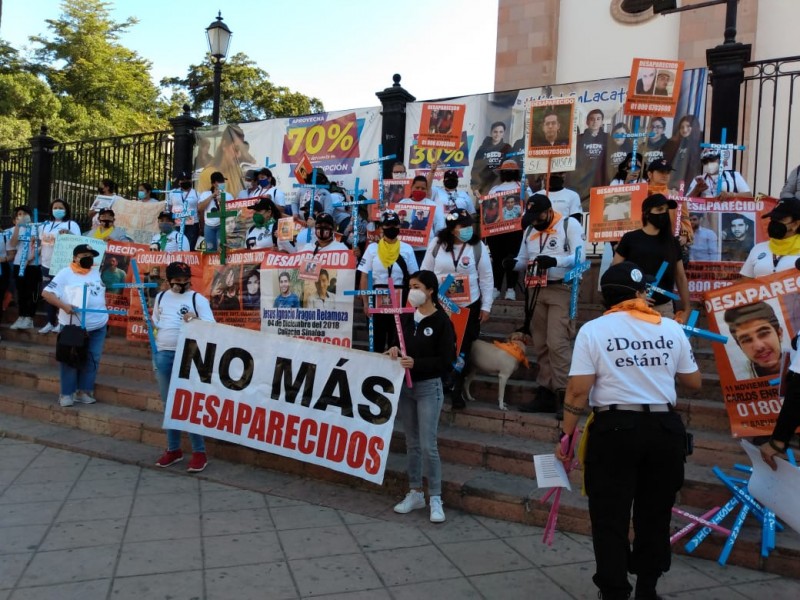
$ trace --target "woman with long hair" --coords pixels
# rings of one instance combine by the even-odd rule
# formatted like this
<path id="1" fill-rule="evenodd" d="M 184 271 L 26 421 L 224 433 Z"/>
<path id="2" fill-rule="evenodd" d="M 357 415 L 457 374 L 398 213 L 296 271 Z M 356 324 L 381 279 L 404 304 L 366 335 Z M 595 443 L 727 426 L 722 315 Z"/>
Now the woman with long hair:
<path id="1" fill-rule="evenodd" d="M 664 156 L 673 168 L 668 185 L 670 190 L 678 190 L 682 182 L 687 189 L 693 178 L 700 173 L 700 144 L 704 138 L 698 119 L 692 115 L 685 115 L 678 122 L 673 135 L 664 146 Z"/>

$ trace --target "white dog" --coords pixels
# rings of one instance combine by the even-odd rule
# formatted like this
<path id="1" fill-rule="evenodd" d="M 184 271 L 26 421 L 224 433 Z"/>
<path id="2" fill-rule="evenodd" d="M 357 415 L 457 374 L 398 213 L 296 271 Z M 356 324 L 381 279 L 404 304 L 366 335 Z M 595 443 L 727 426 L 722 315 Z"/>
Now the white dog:
<path id="1" fill-rule="evenodd" d="M 472 344 L 469 362 L 471 362 L 464 380 L 463 391 L 464 397 L 470 401 L 475 401 L 470 392 L 470 386 L 476 374 L 481 373 L 498 376 L 498 403 L 500 410 L 508 410 L 504 400 L 504 394 L 507 381 L 516 370 L 520 364 L 529 365 L 525 355 L 526 344 L 530 342 L 530 337 L 520 332 L 514 332 L 504 344 L 507 345 L 507 350 L 503 349 L 503 345 L 477 340 Z"/>

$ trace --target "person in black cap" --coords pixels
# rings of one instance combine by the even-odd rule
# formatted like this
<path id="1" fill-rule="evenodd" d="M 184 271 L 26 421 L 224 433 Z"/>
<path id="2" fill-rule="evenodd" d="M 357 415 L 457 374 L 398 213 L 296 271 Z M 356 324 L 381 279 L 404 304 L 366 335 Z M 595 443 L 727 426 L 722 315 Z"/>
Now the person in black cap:
<path id="1" fill-rule="evenodd" d="M 596 568 L 593 580 L 604 600 L 628 599 L 631 591 L 627 573 L 637 574 L 635 599 L 658 600 L 656 589 L 658 578 L 669 570 L 671 562 L 670 525 L 676 494 L 683 484 L 687 439 L 679 413 L 675 412 L 676 398 L 675 379 L 688 389 L 701 389 L 701 376 L 685 333 L 679 325 L 650 308 L 646 300 L 647 276 L 635 263 L 624 261 L 610 267 L 601 278 L 603 303 L 607 310 L 604 315 L 583 325 L 576 338 L 565 402 L 561 438 L 554 453 L 559 460 L 568 460 L 562 446 L 570 447 L 580 416 L 588 404 L 594 413 L 587 425 L 584 482 L 588 497 Z M 628 542 L 631 511 L 634 531 L 633 545 Z"/>
<path id="2" fill-rule="evenodd" d="M 233 201 L 233 196 L 225 191 L 226 179 L 222 172 L 216 171 L 210 175 L 210 189 L 202 193 L 199 201 L 198 208 L 204 215 L 204 231 L 205 250 L 208 252 L 217 252 L 219 247 L 221 219 L 217 216 L 210 216 L 210 213 L 217 212 L 221 209 L 221 201 L 224 197 L 225 202 Z"/>
<path id="3" fill-rule="evenodd" d="M 180 173 L 177 178 L 179 189 L 172 190 L 168 198 L 168 209 L 175 215 L 189 213 L 189 217 L 175 217 L 175 223 L 179 227 L 185 218 L 185 224 L 182 231 L 189 241 L 190 249 L 194 250 L 200 233 L 198 212 L 200 199 L 197 193 L 193 188 L 192 173 L 184 171 Z"/>
<path id="4" fill-rule="evenodd" d="M 320 252 L 325 252 L 343 250 L 350 250 L 345 244 L 336 240 L 334 235 L 335 227 L 335 222 L 333 217 L 330 213 L 322 212 L 314 216 L 314 227 L 316 238 L 316 242 L 311 242 L 300 248 L 303 251 L 313 251 L 314 255 Z M 298 238 L 298 243 L 303 243 L 304 240 Z"/>
<path id="5" fill-rule="evenodd" d="M 123 228 L 115 226 L 115 214 L 113 210 L 109 208 L 105 208 L 100 210 L 97 216 L 97 226 L 83 235 L 106 241 L 120 241 L 131 242 L 132 240 L 126 233 Z"/>
<path id="6" fill-rule="evenodd" d="M 399 239 L 400 221 L 398 214 L 390 209 L 381 214 L 380 229 L 381 239 L 368 245 L 356 269 L 362 273 L 373 273 L 373 288 L 387 288 L 390 276 L 397 290 L 401 290 L 400 306 L 405 306 L 407 298 L 409 276 L 419 270 L 413 248 Z M 396 330 L 393 316 L 377 314 L 373 316 L 374 332 L 374 351 L 382 352 L 396 343 Z M 378 296 L 375 306 L 379 306 L 389 302 L 389 296 Z M 367 277 L 361 276 L 359 283 L 360 290 L 367 290 Z M 365 313 L 369 306 L 368 297 L 362 296 Z"/>
<path id="7" fill-rule="evenodd" d="M 200 294 L 191 290 L 191 268 L 186 262 L 171 262 L 166 269 L 166 280 L 170 288 L 159 293 L 156 297 L 152 314 L 152 324 L 157 329 L 156 340 L 157 352 L 154 358 L 156 367 L 156 375 L 161 397 L 165 407 L 168 401 L 170 380 L 179 336 L 184 324 L 196 318 L 210 322 L 215 322 L 208 300 Z M 164 468 L 183 460 L 183 453 L 181 449 L 181 430 L 167 430 L 167 449 L 156 462 L 156 466 Z M 204 438 L 197 434 L 189 433 L 193 453 L 186 471 L 193 472 L 201 472 L 207 466 Z"/>
<path id="8" fill-rule="evenodd" d="M 175 226 L 173 215 L 170 211 L 163 211 L 158 216 L 159 233 L 152 236 L 150 243 L 150 247 L 151 251 L 175 252 L 182 251 L 190 251 L 190 246 L 189 241 L 186 235 L 182 236 Z"/>
<path id="9" fill-rule="evenodd" d="M 270 197 L 266 196 L 261 198 L 257 203 L 249 207 L 253 212 L 252 218 L 254 223 L 247 231 L 245 241 L 247 249 L 253 249 L 274 248 L 277 244 L 277 230 L 276 223 L 282 216 L 278 208 Z"/>
<path id="10" fill-rule="evenodd" d="M 569 318 L 570 287 L 563 284 L 565 273 L 575 265 L 575 249 L 585 246 L 582 224 L 571 217 L 562 215 L 554 210 L 548 197 L 538 193 L 528 198 L 522 224 L 524 230 L 523 239 L 516 257 L 504 260 L 504 268 L 519 271 L 526 270 L 531 266 L 541 274 L 546 274 L 547 285 L 540 288 L 532 320 L 533 347 L 539 368 L 537 378 L 538 389 L 536 397 L 530 402 L 520 407 L 523 412 L 552 412 L 560 419 L 560 410 L 566 388 L 569 366 L 570 342 L 574 332 L 574 322 Z"/>
<path id="11" fill-rule="evenodd" d="M 93 393 L 106 335 L 108 318 L 105 296 L 106 290 L 98 270 L 93 268 L 94 260 L 100 254 L 86 243 L 73 247 L 73 259 L 69 266 L 60 270 L 43 291 L 43 297 L 50 304 L 60 309 L 58 318 L 60 326 L 79 325 L 86 330 L 88 338 L 88 354 L 82 362 L 60 362 L 60 389 L 59 404 L 63 407 L 69 407 L 76 403 L 91 404 L 96 402 Z M 83 308 L 92 310 L 92 312 L 80 312 Z"/>
<path id="12" fill-rule="evenodd" d="M 257 197 L 258 183 L 257 177 L 259 172 L 253 169 L 248 169 L 244 175 L 245 188 L 240 191 L 237 196 L 237 199 L 243 199 Z"/>
<path id="13" fill-rule="evenodd" d="M 740 271 L 741 276 L 752 277 L 761 277 L 793 268 L 800 257 L 800 201 L 796 198 L 785 198 L 778 203 L 773 210 L 762 217 L 770 219 L 767 230 L 770 240 L 753 245 Z"/>
<path id="14" fill-rule="evenodd" d="M 467 210 L 470 214 L 475 215 L 477 211 L 474 203 L 468 194 L 463 190 L 458 190 L 459 180 L 459 176 L 456 170 L 450 169 L 444 172 L 442 182 L 444 187 L 434 186 L 433 183 L 437 169 L 440 165 L 440 161 L 436 160 L 433 164 L 427 176 L 428 188 L 432 190 L 432 198 L 436 203 L 439 211 L 445 216 L 456 209 L 462 209 Z"/>
<path id="15" fill-rule="evenodd" d="M 625 233 L 616 248 L 612 264 L 616 264 L 635 258 L 638 265 L 645 274 L 655 276 L 665 261 L 668 265 L 664 274 L 657 286 L 671 292 L 676 285 L 680 299 L 677 311 L 687 311 L 690 307 L 688 282 L 681 258 L 681 247 L 674 235 L 669 210 L 677 208 L 677 203 L 661 194 L 654 194 L 647 197 L 642 204 L 642 228 Z M 672 318 L 676 315 L 671 299 L 656 292 L 652 297 L 654 308 L 664 316 Z"/>

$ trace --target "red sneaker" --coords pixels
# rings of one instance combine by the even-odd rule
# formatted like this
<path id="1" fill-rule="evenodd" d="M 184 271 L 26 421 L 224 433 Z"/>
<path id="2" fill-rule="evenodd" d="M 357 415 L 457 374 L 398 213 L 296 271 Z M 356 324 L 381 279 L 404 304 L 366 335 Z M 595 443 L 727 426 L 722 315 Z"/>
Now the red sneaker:
<path id="1" fill-rule="evenodd" d="M 182 450 L 178 449 L 179 450 L 172 451 L 168 450 L 157 460 L 155 464 L 160 467 L 165 468 L 179 462 L 183 460 L 183 455 Z"/>
<path id="2" fill-rule="evenodd" d="M 187 471 L 190 472 L 201 472 L 206 468 L 207 464 L 207 458 L 205 452 L 193 452 L 190 461 L 189 460 Z"/>

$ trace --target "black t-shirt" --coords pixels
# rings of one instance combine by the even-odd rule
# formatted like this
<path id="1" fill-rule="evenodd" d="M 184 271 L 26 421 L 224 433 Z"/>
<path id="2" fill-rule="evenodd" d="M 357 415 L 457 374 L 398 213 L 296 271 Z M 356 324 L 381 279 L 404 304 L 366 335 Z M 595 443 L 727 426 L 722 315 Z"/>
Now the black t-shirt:
<path id="1" fill-rule="evenodd" d="M 644 274 L 655 276 L 665 260 L 669 265 L 657 287 L 670 291 L 674 290 L 676 262 L 682 254 L 678 240 L 673 237 L 667 239 L 647 234 L 641 228 L 627 233 L 623 236 L 616 248 L 616 253 L 628 260 L 637 264 Z M 655 304 L 659 305 L 671 301 L 666 296 L 656 293 L 653 297 Z"/>

